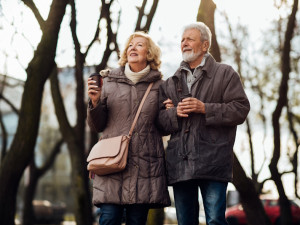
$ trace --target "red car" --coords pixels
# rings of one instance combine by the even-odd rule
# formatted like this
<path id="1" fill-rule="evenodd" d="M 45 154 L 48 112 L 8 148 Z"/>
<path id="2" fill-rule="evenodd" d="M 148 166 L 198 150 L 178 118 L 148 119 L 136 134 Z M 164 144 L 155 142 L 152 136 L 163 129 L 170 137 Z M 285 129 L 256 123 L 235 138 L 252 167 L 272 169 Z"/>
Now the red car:
<path id="1" fill-rule="evenodd" d="M 247 223 L 246 216 L 244 212 L 241 204 L 240 204 L 227 208 L 226 213 L 225 215 L 229 225 L 246 225 Z M 273 225 L 279 225 L 280 223 L 280 208 L 278 200 L 270 199 L 264 199 L 260 201 L 262 201 L 265 211 Z M 295 202 L 291 201 L 291 207 L 293 219 L 293 224 L 298 225 L 300 225 L 300 208 Z"/>

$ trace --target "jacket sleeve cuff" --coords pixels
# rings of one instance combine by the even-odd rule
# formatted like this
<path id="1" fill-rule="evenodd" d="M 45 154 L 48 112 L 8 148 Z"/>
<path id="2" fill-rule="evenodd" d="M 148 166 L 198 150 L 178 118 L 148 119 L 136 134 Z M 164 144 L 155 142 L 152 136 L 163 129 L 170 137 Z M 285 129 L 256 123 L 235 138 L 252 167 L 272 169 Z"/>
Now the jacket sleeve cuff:
<path id="1" fill-rule="evenodd" d="M 175 107 L 168 109 L 167 112 L 168 113 L 170 118 L 171 118 L 171 123 L 173 132 L 178 131 L 179 127 L 178 123 L 179 121 L 178 122 L 177 112 L 177 108 Z"/>
<path id="2" fill-rule="evenodd" d="M 89 99 L 88 102 L 88 109 L 92 110 L 96 108 L 100 105 L 100 100 L 98 103 L 95 108 L 93 105 L 91 99 Z"/>
<path id="3" fill-rule="evenodd" d="M 205 112 L 206 125 L 211 125 L 220 123 L 222 120 L 222 114 L 221 109 L 219 112 L 212 109 L 214 108 L 210 106 L 213 105 L 209 103 L 205 103 L 205 108 L 206 114 Z"/>
<path id="4" fill-rule="evenodd" d="M 101 132 L 105 127 L 106 126 L 107 112 L 104 105 L 103 105 L 99 102 L 94 108 L 93 106 L 91 102 L 91 101 L 88 102 L 87 117 L 87 122 L 91 129 L 97 132 Z"/>

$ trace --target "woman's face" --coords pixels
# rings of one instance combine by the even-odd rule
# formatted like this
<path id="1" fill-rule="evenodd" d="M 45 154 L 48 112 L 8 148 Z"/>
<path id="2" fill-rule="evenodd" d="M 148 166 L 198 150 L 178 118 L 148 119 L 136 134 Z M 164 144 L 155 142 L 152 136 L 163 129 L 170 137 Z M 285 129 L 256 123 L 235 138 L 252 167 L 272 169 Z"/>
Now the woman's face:
<path id="1" fill-rule="evenodd" d="M 147 39 L 143 37 L 134 37 L 129 44 L 129 46 L 127 50 L 127 58 L 128 62 L 131 67 L 135 65 L 139 67 L 141 67 L 145 68 L 147 65 L 147 56 L 148 50 L 147 43 Z"/>

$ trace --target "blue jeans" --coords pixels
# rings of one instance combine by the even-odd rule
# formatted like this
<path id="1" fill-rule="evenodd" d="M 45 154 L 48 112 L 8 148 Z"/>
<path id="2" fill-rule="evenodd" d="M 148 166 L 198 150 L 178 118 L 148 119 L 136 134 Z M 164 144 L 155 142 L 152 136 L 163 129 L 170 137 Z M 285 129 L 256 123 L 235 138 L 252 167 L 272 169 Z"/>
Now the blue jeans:
<path id="1" fill-rule="evenodd" d="M 149 207 L 146 205 L 140 205 L 136 204 L 132 205 L 128 205 L 124 206 L 125 205 L 107 204 L 102 204 L 100 207 L 101 212 L 99 220 L 99 224 L 102 225 L 121 225 L 124 209 L 126 210 L 126 225 L 145 225 L 147 220 L 148 213 Z"/>
<path id="2" fill-rule="evenodd" d="M 205 212 L 206 220 L 206 225 L 228 225 L 225 218 L 226 202 L 226 193 L 228 182 L 220 182 L 208 180 L 198 180 L 191 180 L 183 182 L 177 183 L 173 186 L 175 203 L 178 225 L 199 225 L 198 216 L 199 218 L 198 186 L 201 192 Z"/>

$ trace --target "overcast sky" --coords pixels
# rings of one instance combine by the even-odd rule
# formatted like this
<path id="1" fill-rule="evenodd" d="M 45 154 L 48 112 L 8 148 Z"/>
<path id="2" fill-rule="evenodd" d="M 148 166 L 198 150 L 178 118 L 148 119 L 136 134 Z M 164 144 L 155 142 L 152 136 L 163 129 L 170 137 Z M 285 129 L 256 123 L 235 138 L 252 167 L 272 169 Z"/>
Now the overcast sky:
<path id="1" fill-rule="evenodd" d="M 40 39 L 41 33 L 38 25 L 31 11 L 25 7 L 16 0 L 1 0 L 2 9 L 0 16 L 0 35 L 1 39 L 0 46 L 0 73 L 4 73 L 22 79 L 26 79 L 26 74 L 24 70 L 31 59 L 33 55 L 32 44 L 35 48 Z M 170 68 L 175 67 L 181 60 L 180 47 L 179 47 L 181 31 L 182 26 L 188 23 L 196 20 L 197 12 L 199 7 L 200 1 L 190 0 L 181 1 L 167 0 L 160 0 L 151 28 L 149 33 L 153 38 L 162 48 L 162 59 L 163 63 L 161 69 L 165 76 L 170 77 Z M 259 34 L 259 31 L 263 29 L 263 25 L 267 24 L 274 16 L 274 12 L 272 8 L 272 0 L 215 0 L 218 10 L 216 13 L 216 27 L 217 31 L 222 29 L 222 18 L 219 12 L 224 11 L 229 14 L 230 19 L 232 23 L 236 23 L 238 19 L 250 29 L 252 35 Z M 82 45 L 87 45 L 94 33 L 99 11 L 100 0 L 89 0 L 87 1 L 78 1 L 77 5 L 78 19 L 78 35 Z M 121 23 L 119 31 L 118 40 L 121 50 L 126 39 L 134 29 L 137 16 L 137 11 L 134 5 L 141 3 L 141 0 L 119 0 L 119 7 L 116 3 L 113 11 L 117 12 L 120 6 L 122 10 Z M 68 27 L 69 20 L 66 16 L 62 25 L 56 61 L 60 67 L 71 66 L 74 64 L 73 50 L 73 44 Z M 103 51 L 103 47 L 95 46 L 87 57 L 88 64 L 98 63 Z M 48 13 L 50 0 L 45 0 L 41 1 L 35 1 L 43 17 L 46 18 Z M 115 58 L 110 59 L 110 66 L 117 66 Z M 14 18 L 15 29 L 9 24 Z M 16 29 L 19 34 L 14 36 L 13 41 L 11 38 Z M 7 57 L 3 56 L 5 51 Z M 26 38 L 25 40 L 21 32 Z M 69 12 L 70 8 L 66 11 Z"/>

